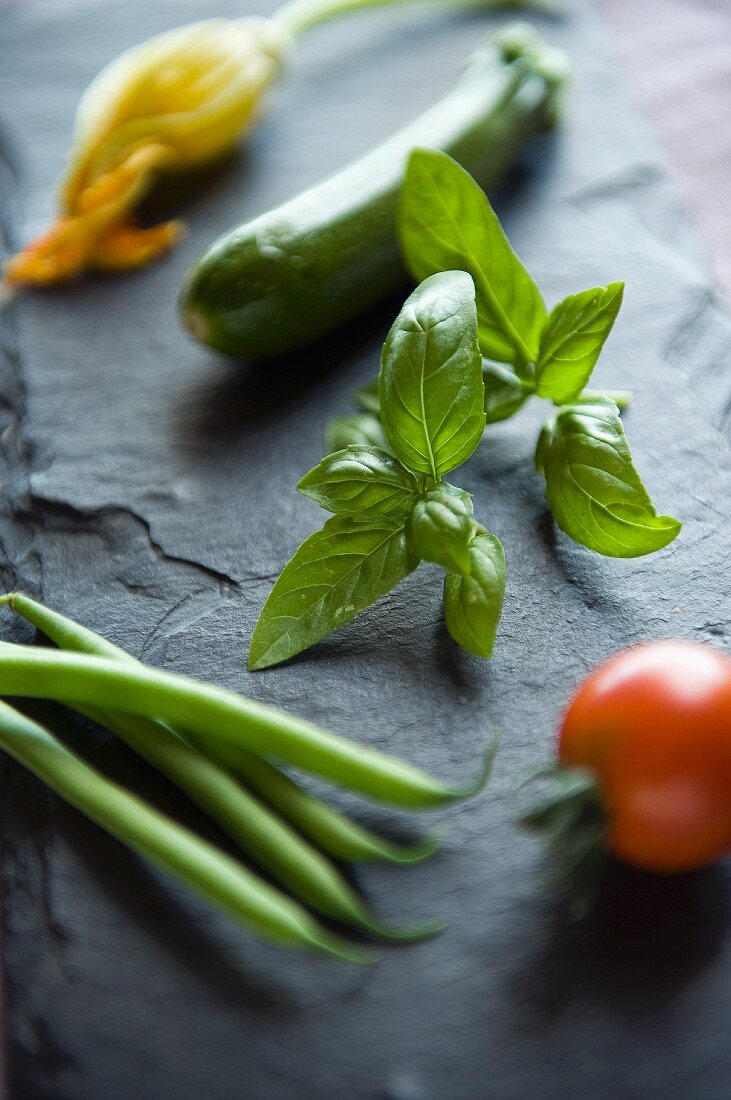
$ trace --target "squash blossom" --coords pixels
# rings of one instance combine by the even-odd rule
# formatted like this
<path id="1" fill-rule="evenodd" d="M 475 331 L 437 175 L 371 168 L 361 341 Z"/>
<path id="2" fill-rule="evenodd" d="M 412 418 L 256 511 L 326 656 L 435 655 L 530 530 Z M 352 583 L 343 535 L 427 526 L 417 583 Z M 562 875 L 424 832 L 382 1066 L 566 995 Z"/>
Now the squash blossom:
<path id="1" fill-rule="evenodd" d="M 405 0 L 290 0 L 272 18 L 213 19 L 176 28 L 129 50 L 105 67 L 85 91 L 77 110 L 73 143 L 59 193 L 60 214 L 53 225 L 2 266 L 5 291 L 23 285 L 50 286 L 90 269 L 113 272 L 141 268 L 175 244 L 184 229 L 182 223 L 172 220 L 146 229 L 136 224 L 133 214 L 159 174 L 189 170 L 227 154 L 255 119 L 263 96 L 299 33 L 336 15 L 363 8 L 398 4 Z M 521 0 L 457 0 L 461 5 L 520 6 Z M 528 6 L 543 6 L 545 0 L 527 0 Z"/>
<path id="2" fill-rule="evenodd" d="M 226 154 L 254 119 L 263 93 L 274 77 L 291 38 L 274 21 L 253 18 L 238 20 L 215 19 L 188 25 L 163 34 L 124 53 L 104 69 L 89 86 L 78 106 L 73 146 L 60 187 L 61 214 L 52 227 L 4 265 L 6 284 L 47 285 L 62 281 L 86 269 L 121 271 L 143 266 L 176 242 L 183 228 L 177 220 L 142 229 L 133 222 L 133 210 L 150 189 L 157 173 L 189 169 Z"/>

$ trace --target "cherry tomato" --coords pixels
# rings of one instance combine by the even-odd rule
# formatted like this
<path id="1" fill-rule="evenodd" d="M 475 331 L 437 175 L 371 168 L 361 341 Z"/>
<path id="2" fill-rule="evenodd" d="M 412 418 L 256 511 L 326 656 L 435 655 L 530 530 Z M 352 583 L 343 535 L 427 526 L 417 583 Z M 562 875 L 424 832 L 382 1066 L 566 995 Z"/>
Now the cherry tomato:
<path id="1" fill-rule="evenodd" d="M 591 674 L 576 693 L 566 713 L 559 734 L 559 757 L 562 764 L 584 766 L 594 771 L 601 789 L 608 818 L 608 847 L 622 859 L 643 869 L 663 873 L 682 872 L 711 863 L 731 851 L 731 658 L 708 645 L 673 641 L 642 644 L 618 654 Z"/>

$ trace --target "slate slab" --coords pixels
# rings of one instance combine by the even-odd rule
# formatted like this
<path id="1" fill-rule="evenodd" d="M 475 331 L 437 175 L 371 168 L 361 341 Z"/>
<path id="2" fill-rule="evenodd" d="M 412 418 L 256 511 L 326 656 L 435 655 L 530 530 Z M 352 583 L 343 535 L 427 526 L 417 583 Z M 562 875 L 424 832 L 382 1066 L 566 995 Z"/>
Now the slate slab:
<path id="1" fill-rule="evenodd" d="M 11 763 L 2 763 L 2 899 L 5 1056 L 9 1095 L 19 1098 L 311 1100 L 315 1097 L 396 1100 L 704 1097 L 728 1096 L 731 953 L 727 870 L 663 881 L 614 869 L 593 919 L 571 927 L 542 875 L 542 853 L 510 827 L 514 781 L 548 753 L 555 719 L 570 688 L 593 661 L 636 639 L 672 634 L 728 644 L 730 328 L 661 157 L 632 104 L 601 24 L 589 10 L 544 31 L 575 59 L 575 84 L 561 137 L 538 144 L 498 200 L 508 231 L 552 301 L 574 289 L 619 278 L 628 281 L 623 312 L 598 373 L 602 385 L 631 387 L 636 396 L 626 421 L 636 460 L 659 507 L 685 521 L 679 542 L 650 560 L 606 561 L 570 544 L 553 526 L 530 461 L 541 410 L 493 430 L 462 476 L 510 559 L 508 597 L 497 655 L 488 666 L 454 649 L 441 624 L 437 573 L 423 568 L 369 614 L 288 666 L 253 676 L 244 671 L 245 648 L 258 611 L 282 563 L 319 521 L 318 509 L 292 490 L 297 477 L 319 458 L 322 425 L 376 369 L 379 347 L 396 302 L 317 349 L 259 375 L 192 345 L 178 329 L 172 301 L 185 268 L 216 233 L 318 179 L 415 114 L 445 88 L 490 19 L 414 9 L 340 23 L 312 34 L 270 101 L 269 115 L 242 154 L 184 202 L 192 233 L 175 255 L 145 273 L 22 298 L 2 320 L 2 543 L 5 583 L 33 591 L 156 665 L 203 676 L 286 707 L 457 780 L 473 775 L 490 732 L 504 731 L 494 780 L 484 796 L 443 816 L 449 829 L 442 853 L 421 868 L 358 871 L 357 882 L 377 910 L 396 921 L 445 916 L 450 930 L 432 943 L 387 951 L 381 964 L 362 972 L 265 948 L 107 839 Z M 256 6 L 197 0 L 109 5 L 96 0 L 36 2 L 2 11 L 0 185 L 3 244 L 8 249 L 45 224 L 78 93 L 104 61 L 151 33 L 187 20 Z M 207 828 L 179 796 L 122 749 L 77 726 L 70 734 L 93 761 L 185 820 Z M 423 824 L 357 809 L 363 820 L 409 837 Z M 5 637 L 26 638 L 23 628 L 3 617 Z"/>

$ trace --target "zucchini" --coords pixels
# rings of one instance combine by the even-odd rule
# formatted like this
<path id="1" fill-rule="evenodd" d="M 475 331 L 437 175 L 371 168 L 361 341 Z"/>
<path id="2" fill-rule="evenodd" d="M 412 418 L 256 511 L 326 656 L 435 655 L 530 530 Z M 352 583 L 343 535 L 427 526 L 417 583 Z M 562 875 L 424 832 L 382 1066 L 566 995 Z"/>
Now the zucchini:
<path id="1" fill-rule="evenodd" d="M 184 324 L 198 340 L 222 352 L 256 359 L 291 352 L 334 329 L 398 287 L 405 277 L 395 234 L 395 212 L 407 157 L 414 146 L 434 147 L 448 152 L 484 185 L 492 185 L 513 162 L 526 139 L 552 125 L 556 112 L 556 99 L 566 71 L 563 55 L 546 46 L 529 25 L 513 24 L 484 41 L 453 90 L 425 114 L 371 152 L 323 182 L 273 210 L 222 235 L 191 267 L 181 289 L 179 305 Z"/>

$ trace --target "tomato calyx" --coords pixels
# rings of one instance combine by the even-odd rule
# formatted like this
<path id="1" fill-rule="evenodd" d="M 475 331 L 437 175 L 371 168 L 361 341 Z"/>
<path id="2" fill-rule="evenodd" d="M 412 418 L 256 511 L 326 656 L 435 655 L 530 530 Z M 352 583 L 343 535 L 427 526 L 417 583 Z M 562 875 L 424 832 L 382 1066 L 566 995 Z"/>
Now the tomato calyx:
<path id="1" fill-rule="evenodd" d="M 520 814 L 518 821 L 521 826 L 542 838 L 553 860 L 555 881 L 568 891 L 570 916 L 577 921 L 587 916 L 595 903 L 604 869 L 607 850 L 608 821 L 600 786 L 596 775 L 588 768 L 557 763 L 540 769 L 531 775 L 522 786 L 530 785 L 538 788 L 529 797 L 527 808 Z"/>

